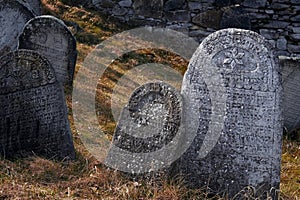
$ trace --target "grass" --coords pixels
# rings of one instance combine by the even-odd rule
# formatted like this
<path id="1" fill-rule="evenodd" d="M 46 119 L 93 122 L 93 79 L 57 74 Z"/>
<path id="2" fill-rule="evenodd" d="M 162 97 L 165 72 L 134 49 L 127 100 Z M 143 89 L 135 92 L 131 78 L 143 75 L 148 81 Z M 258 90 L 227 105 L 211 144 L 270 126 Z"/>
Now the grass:
<path id="1" fill-rule="evenodd" d="M 135 200 L 144 199 L 169 200 L 196 199 L 226 199 L 225 197 L 219 196 L 209 197 L 205 188 L 194 190 L 186 188 L 180 179 L 171 181 L 163 177 L 158 178 L 140 179 L 134 180 L 122 173 L 108 169 L 91 156 L 84 147 L 80 140 L 73 123 L 71 104 L 71 89 L 66 89 L 68 106 L 70 111 L 69 118 L 71 124 L 77 156 L 77 160 L 67 163 L 57 162 L 37 157 L 33 157 L 11 161 L 9 160 L 0 160 L 0 199 L 108 199 L 131 199 Z M 53 15 L 65 21 L 76 36 L 79 54 L 76 68 L 76 72 L 81 67 L 85 57 L 94 49 L 97 44 L 109 37 L 122 31 L 130 28 L 128 25 L 120 24 L 107 18 L 96 11 L 91 9 L 86 9 L 75 4 L 76 1 L 42 0 L 44 8 L 44 13 Z M 180 57 L 169 52 L 159 50 L 145 49 L 126 54 L 112 63 L 98 84 L 97 99 L 97 109 L 101 111 L 98 117 L 100 125 L 107 135 L 112 136 L 116 123 L 110 109 L 113 90 L 119 79 L 131 69 L 136 66 L 147 63 L 153 62 L 168 65 L 183 74 L 187 68 L 188 62 Z M 298 142 L 285 139 L 283 145 L 282 167 L 281 174 L 281 183 L 282 199 L 300 199 L 300 147 Z"/>

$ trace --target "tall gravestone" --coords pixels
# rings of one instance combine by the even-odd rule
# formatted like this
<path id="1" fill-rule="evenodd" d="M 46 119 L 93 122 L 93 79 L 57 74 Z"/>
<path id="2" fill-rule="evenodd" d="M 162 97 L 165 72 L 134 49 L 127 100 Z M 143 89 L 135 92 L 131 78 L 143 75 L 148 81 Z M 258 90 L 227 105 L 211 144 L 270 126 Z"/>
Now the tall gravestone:
<path id="1" fill-rule="evenodd" d="M 296 58 L 286 58 L 280 60 L 280 63 L 282 67 L 282 75 L 284 92 L 283 97 L 283 105 L 284 127 L 288 130 L 286 131 L 291 131 L 300 128 L 300 106 L 299 108 L 300 102 L 300 59 Z"/>
<path id="2" fill-rule="evenodd" d="M 224 29 L 210 35 L 202 42 L 192 58 L 187 71 L 184 77 L 182 90 L 184 110 L 183 114 L 185 134 L 182 140 L 183 144 L 189 138 L 194 138 L 190 147 L 174 166 L 178 173 L 183 174 L 186 181 L 192 186 L 197 187 L 208 186 L 213 193 L 225 192 L 231 197 L 240 192 L 235 198 L 243 199 L 247 189 L 253 187 L 254 196 L 266 198 L 267 192 L 274 197 L 279 188 L 280 178 L 281 147 L 282 133 L 281 101 L 282 89 L 278 61 L 271 48 L 264 38 L 254 32 L 238 29 Z"/>
<path id="3" fill-rule="evenodd" d="M 37 51 L 48 59 L 54 69 L 57 76 L 58 81 L 62 84 L 72 84 L 73 77 L 77 58 L 76 41 L 74 37 L 66 25 L 60 20 L 54 17 L 50 16 L 39 16 L 29 21 L 25 26 L 23 32 L 20 37 L 19 42 L 19 49 L 28 49 Z"/>
<path id="4" fill-rule="evenodd" d="M 171 86 L 163 82 L 150 82 L 141 86 L 134 91 L 129 100 L 127 105 L 124 108 L 120 116 L 114 135 L 113 144 L 107 157 L 106 162 L 107 165 L 119 170 L 136 174 L 154 171 L 169 166 L 172 162 L 174 160 L 173 153 L 176 147 L 175 142 L 179 135 L 181 124 L 182 103 L 180 94 Z"/>
<path id="5" fill-rule="evenodd" d="M 33 152 L 38 155 L 56 159 L 73 158 L 75 156 L 71 133 L 67 116 L 67 109 L 65 104 L 63 90 L 59 83 L 57 82 L 54 70 L 50 65 L 47 59 L 35 52 L 28 50 L 18 50 L 20 51 L 11 52 L 0 58 L 0 151 L 1 155 L 5 157 L 13 157 L 17 155 L 21 155 Z"/>
<path id="6" fill-rule="evenodd" d="M 18 37 L 22 31 L 23 28 L 27 21 L 34 17 L 34 16 L 31 11 L 29 11 L 27 7 L 26 7 L 16 0 L 0 0 L 0 54 L 6 53 L 10 51 L 15 50 L 17 49 L 18 39 Z"/>

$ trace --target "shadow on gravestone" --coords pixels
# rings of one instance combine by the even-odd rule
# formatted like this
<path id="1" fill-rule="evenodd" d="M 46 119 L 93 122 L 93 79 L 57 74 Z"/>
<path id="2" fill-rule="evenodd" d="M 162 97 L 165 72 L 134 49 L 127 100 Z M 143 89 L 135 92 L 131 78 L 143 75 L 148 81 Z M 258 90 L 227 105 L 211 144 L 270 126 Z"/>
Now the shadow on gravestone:
<path id="1" fill-rule="evenodd" d="M 152 172 L 164 168 L 169 167 L 173 161 L 177 159 L 176 150 L 181 131 L 181 120 L 182 104 L 180 94 L 171 86 L 163 82 L 151 82 L 143 85 L 136 89 L 131 96 L 128 103 L 124 108 L 120 116 L 119 121 L 114 134 L 113 142 L 106 159 L 105 164 L 110 167 L 134 174 L 138 174 Z"/>
<path id="2" fill-rule="evenodd" d="M 67 116 L 67 108 L 65 104 L 64 95 L 62 88 L 56 79 L 54 70 L 50 65 L 47 59 L 35 52 L 28 50 L 21 50 L 9 53 L 0 58 L 0 148 L 0 152 L 3 157 L 8 158 L 19 156 L 25 156 L 29 155 L 33 152 L 38 155 L 59 160 L 66 159 L 74 159 L 75 153 L 71 133 Z"/>
<path id="3" fill-rule="evenodd" d="M 31 20 L 26 24 L 22 33 L 19 39 L 19 49 L 28 49 L 37 51 L 48 59 L 55 71 L 58 81 L 63 85 L 65 84 L 72 85 L 77 56 L 76 41 L 74 37 L 64 22 L 52 16 L 46 16 L 42 16 L 36 17 Z"/>
<path id="4" fill-rule="evenodd" d="M 300 128 L 300 90 L 299 92 L 300 86 L 300 59 L 298 58 L 291 58 L 281 57 L 280 59 L 280 63 L 282 67 L 282 74 L 284 94 L 283 95 L 283 106 L 284 126 L 287 130 L 289 132 L 294 130 Z"/>
<path id="5" fill-rule="evenodd" d="M 18 39 L 19 36 L 22 31 L 23 28 L 27 21 L 34 17 L 33 13 L 26 7 L 16 0 L 0 0 L 0 57 L 4 54 L 17 49 Z"/>
<path id="6" fill-rule="evenodd" d="M 41 15 L 42 11 L 41 4 L 41 0 L 17 0 L 24 5 L 36 16 L 37 16 Z"/>
<path id="7" fill-rule="evenodd" d="M 257 197 L 266 198 L 268 192 L 274 199 L 279 189 L 282 134 L 281 99 L 282 93 L 281 80 L 278 61 L 269 45 L 263 37 L 253 32 L 239 29 L 225 29 L 209 35 L 200 45 L 191 60 L 183 81 L 182 91 L 183 101 L 183 121 L 185 128 L 185 134 L 182 140 L 182 144 L 196 130 L 197 135 L 189 149 L 174 165 L 174 173 L 180 173 L 191 187 L 207 186 L 212 193 L 226 193 L 231 197 L 242 199 L 251 192 Z M 200 126 L 194 127 L 189 125 L 192 120 L 196 120 Z M 197 111 L 197 115 L 191 115 L 192 111 Z"/>

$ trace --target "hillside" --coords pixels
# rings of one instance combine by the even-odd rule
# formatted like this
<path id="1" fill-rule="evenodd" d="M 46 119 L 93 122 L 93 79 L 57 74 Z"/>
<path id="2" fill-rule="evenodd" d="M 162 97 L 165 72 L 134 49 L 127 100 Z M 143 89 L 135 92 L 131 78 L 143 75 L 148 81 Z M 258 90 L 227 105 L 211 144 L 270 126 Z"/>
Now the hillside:
<path id="1" fill-rule="evenodd" d="M 138 180 L 134 181 L 127 176 L 119 172 L 108 169 L 89 154 L 80 140 L 73 123 L 71 100 L 72 92 L 71 88 L 66 88 L 70 118 L 77 158 L 76 160 L 68 163 L 57 162 L 37 157 L 33 157 L 24 159 L 8 160 L 0 160 L 0 199 L 137 199 L 175 200 L 188 199 L 226 199 L 226 197 L 217 196 L 213 197 L 208 196 L 205 188 L 197 190 L 192 190 L 185 187 L 179 177 L 175 180 L 167 180 L 162 177 L 144 180 Z M 52 15 L 64 20 L 74 34 L 77 40 L 78 55 L 77 70 L 81 67 L 85 58 L 99 43 L 116 34 L 131 28 L 130 25 L 122 24 L 90 8 L 85 8 L 77 5 L 77 1 L 59 0 L 42 0 L 44 13 Z M 97 109 L 102 111 L 98 116 L 100 125 L 107 135 L 112 136 L 116 123 L 113 118 L 110 108 L 113 89 L 120 77 L 135 66 L 147 63 L 155 63 L 168 64 L 183 74 L 187 68 L 188 62 L 180 57 L 168 52 L 160 50 L 146 49 L 126 54 L 112 63 L 111 70 L 105 73 L 101 81 L 98 85 L 97 98 Z M 296 139 L 285 137 L 283 148 L 281 178 L 281 199 L 300 199 L 300 142 Z"/>

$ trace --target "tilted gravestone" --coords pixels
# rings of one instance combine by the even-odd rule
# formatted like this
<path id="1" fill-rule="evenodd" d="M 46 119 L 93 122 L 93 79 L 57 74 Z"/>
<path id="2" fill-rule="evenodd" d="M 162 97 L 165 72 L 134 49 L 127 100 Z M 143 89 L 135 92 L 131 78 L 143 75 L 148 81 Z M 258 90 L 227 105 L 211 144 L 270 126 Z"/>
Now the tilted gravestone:
<path id="1" fill-rule="evenodd" d="M 41 1 L 39 0 L 17 0 L 26 6 L 35 16 L 37 16 L 41 15 Z"/>
<path id="2" fill-rule="evenodd" d="M 10 51 L 15 50 L 17 49 L 18 41 L 18 37 L 22 31 L 25 24 L 28 21 L 35 16 L 31 12 L 26 7 L 16 0 L 0 0 L 0 52 L 0 56 Z"/>
<path id="3" fill-rule="evenodd" d="M 64 96 L 62 88 L 56 79 L 54 70 L 46 59 L 37 53 L 29 50 L 18 50 L 20 51 L 11 52 L 0 58 L 0 149 L 1 155 L 5 157 L 13 157 L 17 155 L 21 155 L 33 152 L 37 154 L 50 158 L 62 159 L 67 158 L 73 158 L 75 156 L 71 133 L 67 116 L 67 109 L 65 103 Z"/>
<path id="4" fill-rule="evenodd" d="M 206 186 L 214 192 L 226 192 L 231 197 L 237 193 L 242 192 L 237 197 L 242 198 L 247 189 L 251 187 L 256 188 L 254 196 L 266 197 L 266 192 L 274 196 L 279 187 L 280 179 L 281 146 L 282 132 L 281 101 L 282 92 L 278 61 L 272 50 L 263 37 L 253 32 L 239 29 L 225 29 L 209 35 L 201 44 L 193 56 L 183 80 L 182 93 L 184 110 L 183 119 L 185 134 L 182 139 L 183 143 L 190 138 L 194 139 L 190 147 L 174 166 L 178 173 L 183 174 L 186 181 L 192 186 L 197 187 Z"/>
<path id="5" fill-rule="evenodd" d="M 300 128 L 300 106 L 299 108 L 300 102 L 300 59 L 296 58 L 283 58 L 285 59 L 280 59 L 280 63 L 282 67 L 282 75 L 284 92 L 283 97 L 283 105 L 284 127 L 288 130 L 286 131 L 291 131 Z"/>
<path id="6" fill-rule="evenodd" d="M 125 106 L 120 116 L 118 124 L 115 131 L 112 148 L 111 148 L 106 160 L 107 165 L 123 171 L 135 174 L 154 171 L 169 166 L 172 162 L 174 160 L 173 153 L 176 147 L 175 142 L 179 134 L 181 123 L 182 102 L 180 94 L 171 86 L 162 82 L 150 82 L 141 86 L 134 91 L 130 98 L 127 106 Z"/>
<path id="7" fill-rule="evenodd" d="M 60 20 L 54 17 L 50 16 L 39 16 L 29 21 L 25 26 L 23 32 L 20 37 L 19 42 L 19 49 L 28 49 L 37 51 L 48 59 L 54 69 L 57 76 L 58 81 L 62 84 L 72 84 L 77 55 L 76 45 L 76 41 L 74 37 L 66 25 Z"/>

